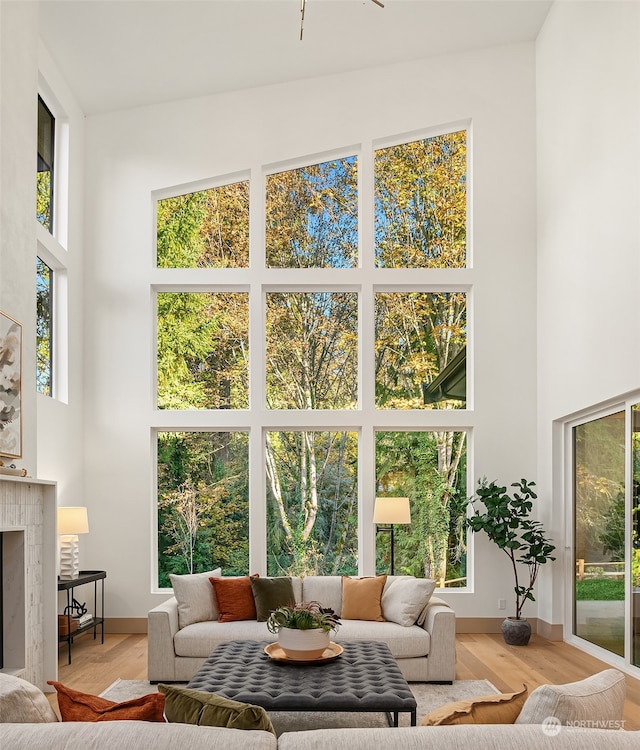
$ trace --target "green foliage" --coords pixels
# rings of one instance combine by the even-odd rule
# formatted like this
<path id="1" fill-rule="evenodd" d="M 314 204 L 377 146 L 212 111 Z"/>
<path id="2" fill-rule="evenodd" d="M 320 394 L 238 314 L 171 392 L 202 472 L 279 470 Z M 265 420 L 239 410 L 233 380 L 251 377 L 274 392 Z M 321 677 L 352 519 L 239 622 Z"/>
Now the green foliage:
<path id="1" fill-rule="evenodd" d="M 169 573 L 203 572 L 221 566 L 227 574 L 245 574 L 248 569 L 248 456 L 247 435 L 242 433 L 196 432 L 164 432 L 158 434 L 158 521 L 159 533 L 158 546 L 159 586 L 169 586 Z"/>
<path id="2" fill-rule="evenodd" d="M 357 573 L 357 497 L 358 447 L 355 433 L 298 431 L 268 433 L 266 440 L 268 567 L 270 573 Z M 230 446 L 216 445 L 213 433 L 161 434 L 158 459 L 159 549 L 162 582 L 171 571 L 208 569 L 214 563 L 246 574 L 248 567 L 248 458 Z M 387 268 L 462 267 L 466 264 L 466 133 L 459 132 L 378 151 L 375 158 L 376 198 L 376 265 Z M 358 293 L 344 290 L 266 292 L 266 395 L 270 409 L 355 409 L 358 404 Z M 247 292 L 184 292 L 158 294 L 158 408 L 175 410 L 248 409 L 249 309 Z M 358 164 L 355 156 L 266 176 L 265 226 L 266 264 L 272 268 L 352 268 L 358 266 Z M 464 433 L 437 432 L 404 453 L 402 443 L 414 440 L 398 433 L 387 441 L 392 462 L 377 476 L 391 485 L 396 470 L 399 487 L 410 486 L 416 522 L 397 536 L 401 568 L 444 580 L 449 570 L 464 576 L 464 544 L 460 521 L 464 499 Z M 440 372 L 466 343 L 466 295 L 461 292 L 423 293 L 380 292 L 376 294 L 375 404 L 384 408 L 423 408 L 420 385 Z M 159 268 L 247 268 L 249 264 L 249 182 L 242 182 L 160 200 L 157 209 L 157 263 Z M 459 409 L 459 401 L 439 405 Z"/>
<path id="3" fill-rule="evenodd" d="M 499 486 L 493 481 L 488 483 L 486 479 L 480 479 L 476 494 L 469 502 L 474 513 L 467 518 L 467 527 L 474 532 L 483 532 L 509 557 L 515 578 L 516 610 L 516 619 L 521 619 L 521 612 L 526 600 L 535 601 L 533 591 L 540 566 L 555 558 L 551 554 L 556 548 L 546 537 L 542 523 L 530 517 L 533 507 L 532 500 L 538 498 L 533 489 L 536 484 L 525 479 L 511 485 L 521 491 L 509 496 L 506 487 Z M 529 579 L 526 585 L 519 584 L 517 563 L 527 566 Z M 485 510 L 477 508 L 477 500 L 484 504 Z"/>
<path id="4" fill-rule="evenodd" d="M 267 627 L 270 633 L 277 634 L 283 628 L 304 630 L 321 629 L 327 632 L 331 630 L 337 631 L 341 623 L 339 618 L 333 609 L 323 607 L 318 601 L 312 601 L 280 607 L 272 612 L 267 621 Z"/>
<path id="5" fill-rule="evenodd" d="M 265 221 L 267 266 L 271 267 L 292 268 L 347 268 L 357 265 L 358 226 L 357 161 L 354 156 L 266 176 L 266 216 Z"/>
<path id="6" fill-rule="evenodd" d="M 605 578 L 594 578 L 592 579 L 577 580 L 575 584 L 575 601 L 617 601 L 625 599 L 625 581 Z"/>
<path id="7" fill-rule="evenodd" d="M 52 232 L 52 195 L 51 172 L 47 170 L 37 173 L 37 179 L 36 212 L 37 220 L 50 232 Z"/>
<path id="8" fill-rule="evenodd" d="M 465 434 L 410 431 L 394 432 L 378 432 L 376 436 L 376 474 L 378 490 L 389 496 L 400 495 L 410 497 L 412 524 L 395 528 L 395 569 L 397 573 L 433 578 L 441 582 L 449 578 L 465 577 L 464 548 L 464 534 L 458 523 L 466 508 L 466 464 L 464 460 Z M 390 551 L 388 535 L 378 535 L 376 548 L 377 554 L 376 571 L 389 571 Z"/>

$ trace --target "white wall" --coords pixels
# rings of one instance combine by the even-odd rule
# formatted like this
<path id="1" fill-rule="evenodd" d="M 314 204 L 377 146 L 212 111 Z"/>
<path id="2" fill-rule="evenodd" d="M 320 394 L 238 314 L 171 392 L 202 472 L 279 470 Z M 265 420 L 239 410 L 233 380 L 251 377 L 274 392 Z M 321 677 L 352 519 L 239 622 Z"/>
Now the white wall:
<path id="1" fill-rule="evenodd" d="M 35 183 L 37 106 L 37 16 L 35 3 L 2 3 L 0 7 L 0 309 L 21 323 L 23 328 L 22 395 L 22 458 L 14 460 L 18 466 L 25 467 L 30 475 L 36 474 L 35 347 L 28 344 L 35 339 L 35 210 L 36 202 Z"/>
<path id="2" fill-rule="evenodd" d="M 83 419 L 83 349 L 84 294 L 83 286 L 84 168 L 84 116 L 75 99 L 45 48 L 40 44 L 38 51 L 38 65 L 40 73 L 40 91 L 56 118 L 56 129 L 60 132 L 55 158 L 57 199 L 54 226 L 56 239 L 52 240 L 45 230 L 38 232 L 46 247 L 55 253 L 55 258 L 43 258 L 54 267 L 54 296 L 55 304 L 54 357 L 56 364 L 54 375 L 54 398 L 38 394 L 36 398 L 37 412 L 37 434 L 38 476 L 57 481 L 59 505 L 85 505 Z M 80 566 L 86 568 L 84 550 L 91 542 L 91 536 L 81 536 L 80 541 Z M 89 517 L 90 531 L 93 522 Z M 30 95 L 35 99 L 37 92 Z"/>
<path id="3" fill-rule="evenodd" d="M 167 595 L 151 593 L 153 506 L 149 424 L 152 420 L 153 316 L 149 285 L 152 273 L 153 223 L 151 191 L 431 127 L 471 119 L 473 152 L 473 269 L 459 273 L 464 283 L 473 283 L 472 326 L 475 351 L 475 472 L 507 482 L 534 474 L 536 468 L 535 335 L 535 90 L 533 45 L 520 45 L 473 53 L 90 117 L 86 124 L 85 440 L 86 488 L 92 527 L 90 548 L 83 559 L 91 566 L 108 569 L 107 612 L 108 617 L 140 617 Z M 512 599 L 513 584 L 500 554 L 478 538 L 479 557 L 476 569 L 476 594 L 448 594 L 460 616 L 499 616 L 497 598 Z"/>
<path id="4" fill-rule="evenodd" d="M 542 513 L 560 547 L 559 561 L 543 574 L 544 594 L 540 603 L 540 614 L 547 622 L 562 623 L 566 596 L 563 586 L 565 497 L 562 491 L 562 429 L 553 421 L 640 388 L 640 306 L 638 302 L 640 269 L 640 4 L 620 2 L 593 3 L 555 2 L 537 41 L 538 239 L 538 393 L 539 405 L 538 476 L 545 489 L 553 487 L 553 502 L 542 507 Z"/>

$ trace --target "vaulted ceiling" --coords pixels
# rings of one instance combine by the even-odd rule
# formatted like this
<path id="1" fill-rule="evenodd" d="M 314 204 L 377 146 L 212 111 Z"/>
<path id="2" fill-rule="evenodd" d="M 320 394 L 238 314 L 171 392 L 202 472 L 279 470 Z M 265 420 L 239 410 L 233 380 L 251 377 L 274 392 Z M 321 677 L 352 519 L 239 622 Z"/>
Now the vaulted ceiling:
<path id="1" fill-rule="evenodd" d="M 498 45 L 535 40 L 552 3 L 545 0 L 384 0 L 384 9 L 369 0 L 306 0 L 303 36 L 300 40 L 301 0 L 42 0 L 40 7 L 40 35 L 86 114 L 96 113 L 379 66 Z"/>

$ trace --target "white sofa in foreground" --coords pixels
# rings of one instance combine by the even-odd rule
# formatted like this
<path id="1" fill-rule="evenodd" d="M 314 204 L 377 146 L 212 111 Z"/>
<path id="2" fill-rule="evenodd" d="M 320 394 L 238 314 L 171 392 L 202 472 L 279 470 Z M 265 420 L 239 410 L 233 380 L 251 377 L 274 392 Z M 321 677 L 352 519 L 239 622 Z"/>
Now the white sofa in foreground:
<path id="1" fill-rule="evenodd" d="M 152 609 L 148 614 L 148 679 L 152 682 L 188 682 L 218 644 L 233 640 L 275 641 L 275 637 L 268 630 L 265 622 L 250 620 L 219 623 L 212 585 L 208 580 L 213 572 L 172 578 L 175 596 Z M 422 580 L 406 576 L 388 576 L 382 596 L 382 610 L 387 622 L 342 619 L 342 625 L 332 639 L 338 643 L 360 640 L 386 642 L 408 682 L 452 682 L 455 678 L 455 613 L 442 598 L 430 596 L 423 606 L 418 600 L 410 601 L 412 583 Z M 302 578 L 293 577 L 292 582 L 296 601 L 318 601 L 342 614 L 342 576 L 310 576 Z M 414 615 L 404 617 L 411 608 Z M 405 601 L 401 600 L 403 592 L 407 592 Z"/>
<path id="2" fill-rule="evenodd" d="M 171 750 L 178 747 L 193 750 L 343 750 L 370 750 L 373 746 L 391 750 L 468 750 L 475 747 L 485 750 L 609 750 L 631 750 L 640 747 L 640 732 L 616 730 L 624 725 L 622 719 L 625 697 L 625 679 L 623 673 L 610 669 L 581 681 L 558 686 L 540 686 L 528 696 L 514 724 L 472 724 L 399 728 L 324 729 L 283 733 L 279 738 L 269 731 L 233 729 L 184 723 L 170 723 L 143 721 L 59 721 L 45 696 L 38 688 L 16 677 L 0 674 L 0 747 L 9 750 Z M 588 728 L 607 725 L 608 729 Z"/>

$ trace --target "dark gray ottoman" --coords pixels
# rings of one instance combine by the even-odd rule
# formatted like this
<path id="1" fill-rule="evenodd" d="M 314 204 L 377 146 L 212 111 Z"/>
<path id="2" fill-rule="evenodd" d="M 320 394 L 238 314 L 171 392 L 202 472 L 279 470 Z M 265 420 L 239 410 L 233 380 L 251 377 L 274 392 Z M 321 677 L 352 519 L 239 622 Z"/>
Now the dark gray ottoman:
<path id="1" fill-rule="evenodd" d="M 315 664 L 299 664 L 271 660 L 264 651 L 267 642 L 245 641 L 231 641 L 217 647 L 188 684 L 188 688 L 213 692 L 228 698 L 261 706 L 270 711 L 384 712 L 389 716 L 393 715 L 393 725 L 398 727 L 398 713 L 407 712 L 411 714 L 411 725 L 416 726 L 416 700 L 386 643 L 367 641 L 343 643 L 344 652 L 333 661 Z"/>

